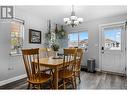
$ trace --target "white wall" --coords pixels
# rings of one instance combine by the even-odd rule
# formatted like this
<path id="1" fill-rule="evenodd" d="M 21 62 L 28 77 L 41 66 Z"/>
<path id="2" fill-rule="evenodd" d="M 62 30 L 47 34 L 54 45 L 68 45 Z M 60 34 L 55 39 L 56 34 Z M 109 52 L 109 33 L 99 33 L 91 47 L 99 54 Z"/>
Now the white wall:
<path id="1" fill-rule="evenodd" d="M 124 21 L 127 19 L 127 15 L 120 15 L 122 16 L 111 17 L 99 19 L 94 20 L 86 22 L 85 21 L 85 17 L 84 19 L 84 23 L 83 23 L 80 25 L 74 28 L 71 28 L 67 26 L 66 29 L 66 31 L 70 32 L 73 31 L 79 31 L 88 30 L 89 37 L 88 42 L 88 51 L 85 55 L 85 62 L 86 64 L 86 60 L 90 58 L 92 58 L 96 59 L 96 68 L 99 68 L 99 25 L 109 23 Z"/>
<path id="2" fill-rule="evenodd" d="M 9 79 L 14 77 L 19 76 L 23 74 L 25 74 L 24 66 L 22 62 L 22 56 L 13 56 L 13 57 L 9 55 L 10 51 L 10 35 L 9 28 L 6 28 L 10 26 L 9 25 L 1 24 L 0 22 L 0 29 L 4 30 L 2 31 L 0 30 L 0 65 L 0 84 L 1 82 L 1 81 Z M 36 14 L 32 14 L 27 12 L 24 11 L 26 10 L 23 10 L 16 8 L 16 17 L 20 18 L 24 20 L 25 20 L 25 31 L 24 48 L 26 48 L 43 47 L 44 41 L 44 32 L 47 32 L 47 18 L 45 17 L 41 17 Z M 100 19 L 95 20 L 87 22 L 85 22 L 79 26 L 73 29 L 69 27 L 66 27 L 66 31 L 68 32 L 77 30 L 79 31 L 88 30 L 89 36 L 88 44 L 89 42 L 88 53 L 84 56 L 86 56 L 84 61 L 87 62 L 85 61 L 89 58 L 95 58 L 96 60 L 96 67 L 99 68 L 99 52 L 98 54 L 99 47 L 97 46 L 99 41 L 99 25 L 102 24 L 108 23 L 117 22 L 121 21 L 126 20 L 127 15 L 121 15 L 123 16 L 112 17 Z M 30 32 L 27 30 L 31 28 L 43 31 L 42 32 L 42 44 L 29 44 L 28 41 L 29 36 L 28 33 Z M 11 68 L 13 70 L 8 70 Z M 66 41 L 65 41 L 66 43 L 68 42 Z M 64 41 L 63 43 L 65 44 Z M 65 46 L 64 44 L 63 46 Z"/>
<path id="3" fill-rule="evenodd" d="M 9 55 L 11 47 L 10 49 L 10 31 L 9 29 L 10 25 L 6 23 L 7 24 L 0 23 L 0 54 L 1 52 L 0 57 L 0 82 L 14 77 L 19 76 L 26 73 L 25 72 L 24 66 L 22 60 L 22 56 L 11 56 Z M 23 10 L 16 8 L 15 11 L 16 11 L 15 13 L 15 17 L 25 20 L 25 30 L 24 37 L 25 35 L 24 42 L 24 46 L 22 47 L 26 48 L 43 47 L 44 39 L 44 32 L 48 31 L 47 30 L 47 19 L 44 18 L 36 15 L 37 14 L 31 14 L 27 12 L 26 12 Z M 40 30 L 42 31 L 42 44 L 29 44 L 28 40 L 29 38 L 29 34 L 28 36 L 29 31 L 28 31 L 30 28 Z"/>

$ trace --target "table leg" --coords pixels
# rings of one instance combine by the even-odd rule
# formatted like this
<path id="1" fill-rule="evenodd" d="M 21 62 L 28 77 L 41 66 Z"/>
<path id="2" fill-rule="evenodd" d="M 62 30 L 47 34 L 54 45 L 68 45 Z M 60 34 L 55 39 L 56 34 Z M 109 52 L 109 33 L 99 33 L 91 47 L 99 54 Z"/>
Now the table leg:
<path id="1" fill-rule="evenodd" d="M 58 89 L 58 67 L 56 67 L 54 73 L 54 83 L 55 89 Z"/>

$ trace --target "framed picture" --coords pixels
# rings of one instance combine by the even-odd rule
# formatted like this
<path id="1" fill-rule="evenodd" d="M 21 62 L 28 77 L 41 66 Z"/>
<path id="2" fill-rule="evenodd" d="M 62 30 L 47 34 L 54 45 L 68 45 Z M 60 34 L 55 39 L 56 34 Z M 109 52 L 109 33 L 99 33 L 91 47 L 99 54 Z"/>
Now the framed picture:
<path id="1" fill-rule="evenodd" d="M 32 29 L 29 29 L 29 43 L 41 44 L 41 31 L 36 30 Z"/>

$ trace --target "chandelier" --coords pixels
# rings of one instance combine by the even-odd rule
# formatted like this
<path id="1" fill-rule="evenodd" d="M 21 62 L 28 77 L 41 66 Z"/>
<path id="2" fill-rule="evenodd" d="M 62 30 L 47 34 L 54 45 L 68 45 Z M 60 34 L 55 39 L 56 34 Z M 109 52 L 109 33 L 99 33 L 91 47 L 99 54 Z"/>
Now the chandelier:
<path id="1" fill-rule="evenodd" d="M 83 22 L 83 18 L 79 18 L 75 16 L 74 7 L 72 4 L 72 8 L 71 17 L 69 18 L 65 18 L 63 19 L 66 25 L 72 25 L 70 26 L 74 27 L 82 23 Z"/>

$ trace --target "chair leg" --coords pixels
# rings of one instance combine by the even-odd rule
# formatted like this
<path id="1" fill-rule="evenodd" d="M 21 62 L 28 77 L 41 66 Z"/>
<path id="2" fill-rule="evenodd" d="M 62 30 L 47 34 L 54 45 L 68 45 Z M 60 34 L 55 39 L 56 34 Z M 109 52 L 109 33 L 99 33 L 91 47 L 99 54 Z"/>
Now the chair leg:
<path id="1" fill-rule="evenodd" d="M 80 75 L 78 76 L 79 80 L 79 85 L 81 82 Z"/>
<path id="2" fill-rule="evenodd" d="M 51 83 L 50 88 L 50 89 L 54 89 L 53 82 L 53 80 L 50 80 L 50 85 Z"/>
<path id="3" fill-rule="evenodd" d="M 41 84 L 39 84 L 38 87 L 38 89 L 41 89 Z"/>
<path id="4" fill-rule="evenodd" d="M 28 83 L 28 85 L 27 89 L 30 89 L 30 83 Z"/>
<path id="5" fill-rule="evenodd" d="M 75 75 L 74 77 L 75 89 L 77 88 L 76 77 Z"/>
<path id="6" fill-rule="evenodd" d="M 65 85 L 66 87 L 65 83 L 65 79 L 63 79 L 63 88 L 66 89 L 66 88 Z"/>
<path id="7" fill-rule="evenodd" d="M 71 78 L 73 89 L 75 89 L 75 82 L 74 77 Z"/>
<path id="8" fill-rule="evenodd" d="M 51 68 L 50 75 L 54 76 L 53 77 L 51 80 L 51 88 L 55 89 L 54 88 L 54 80 L 55 78 L 53 70 Z"/>

